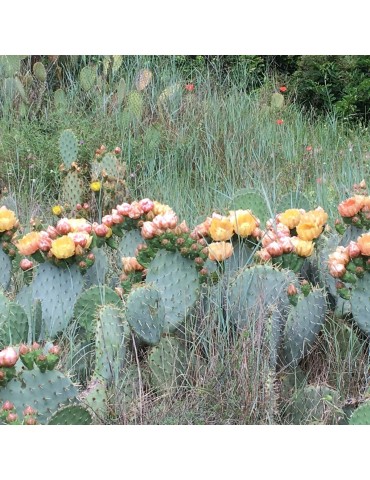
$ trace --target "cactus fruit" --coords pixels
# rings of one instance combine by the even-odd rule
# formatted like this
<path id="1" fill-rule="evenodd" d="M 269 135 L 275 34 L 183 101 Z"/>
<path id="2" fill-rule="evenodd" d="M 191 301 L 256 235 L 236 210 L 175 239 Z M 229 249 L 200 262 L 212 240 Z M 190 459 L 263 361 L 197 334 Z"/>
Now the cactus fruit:
<path id="1" fill-rule="evenodd" d="M 45 82 L 47 77 L 47 73 L 45 68 L 43 64 L 40 62 L 36 62 L 33 66 L 33 73 L 37 79 L 38 80 L 41 82 Z"/>
<path id="2" fill-rule="evenodd" d="M 62 132 L 59 139 L 59 149 L 63 162 L 65 168 L 69 170 L 72 166 L 72 162 L 76 162 L 77 158 L 77 154 L 78 148 L 77 139 L 72 130 L 67 129 Z"/>
<path id="3" fill-rule="evenodd" d="M 284 97 L 281 93 L 276 93 L 278 92 L 274 93 L 273 93 L 271 97 L 271 107 L 274 109 L 281 109 L 284 105 L 285 102 Z"/>
<path id="4" fill-rule="evenodd" d="M 71 405 L 61 408 L 55 412 L 53 414 L 48 420 L 47 423 L 49 425 L 92 425 L 92 417 L 87 409 L 80 405 L 76 404 L 77 405 Z"/>
<path id="5" fill-rule="evenodd" d="M 165 333 L 176 331 L 185 320 L 186 316 L 194 306 L 199 294 L 199 276 L 194 262 L 182 256 L 177 252 L 170 252 L 163 250 L 159 250 L 149 266 L 146 279 L 147 283 L 151 283 L 160 292 L 165 308 Z"/>
<path id="6" fill-rule="evenodd" d="M 156 347 L 153 347 L 148 355 L 148 363 L 150 371 L 150 382 L 156 391 L 164 393 L 168 393 L 180 385 L 184 382 L 188 366 L 185 347 L 177 338 L 169 336 L 164 336 Z"/>
<path id="7" fill-rule="evenodd" d="M 12 263 L 11 259 L 3 250 L 0 245 L 0 288 L 7 290 L 10 284 L 12 268 Z"/>
<path id="8" fill-rule="evenodd" d="M 81 88 L 86 92 L 88 92 L 93 89 L 93 88 L 97 83 L 97 73 L 96 66 L 85 66 L 85 67 L 81 69 L 79 77 Z"/>
<path id="9" fill-rule="evenodd" d="M 312 291 L 306 296 L 301 297 L 296 306 L 292 307 L 287 319 L 284 330 L 284 346 L 286 361 L 295 367 L 305 355 L 314 342 L 324 323 L 326 310 L 326 300 L 325 295 L 322 290 L 317 289 Z"/>
<path id="10" fill-rule="evenodd" d="M 126 302 L 126 317 L 129 324 L 134 333 L 138 336 L 139 340 L 148 345 L 155 345 L 159 343 L 165 324 L 165 307 L 161 295 L 156 289 L 149 285 L 144 286 L 130 292 Z"/>

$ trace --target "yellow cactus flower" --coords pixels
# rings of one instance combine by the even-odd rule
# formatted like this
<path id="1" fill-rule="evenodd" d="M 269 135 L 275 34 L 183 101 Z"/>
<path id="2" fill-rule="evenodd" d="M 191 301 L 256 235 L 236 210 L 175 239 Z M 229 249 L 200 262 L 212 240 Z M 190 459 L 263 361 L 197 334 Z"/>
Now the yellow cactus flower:
<path id="1" fill-rule="evenodd" d="M 229 211 L 229 218 L 232 224 L 233 228 L 236 233 L 242 237 L 246 237 L 252 234 L 252 233 L 258 225 L 259 223 L 255 216 L 251 212 L 250 210 L 239 210 L 235 211 Z"/>
<path id="2" fill-rule="evenodd" d="M 294 229 L 299 223 L 301 219 L 302 214 L 300 210 L 298 209 L 287 209 L 285 212 L 281 213 L 278 217 L 278 221 L 283 224 L 287 226 L 290 229 Z"/>
<path id="3" fill-rule="evenodd" d="M 155 215 L 153 216 L 162 215 L 163 215 L 168 212 L 173 212 L 172 208 L 170 206 L 163 204 L 160 203 L 156 201 L 154 201 L 154 206 L 151 212 Z"/>
<path id="4" fill-rule="evenodd" d="M 328 219 L 328 215 L 321 206 L 307 213 L 310 213 L 315 217 L 316 221 L 317 224 L 322 226 L 326 223 Z"/>
<path id="5" fill-rule="evenodd" d="M 4 206 L 0 208 L 0 233 L 6 231 L 10 230 L 17 226 L 18 226 L 18 221 L 13 211 L 9 210 Z"/>
<path id="6" fill-rule="evenodd" d="M 306 257 L 311 256 L 314 250 L 314 245 L 312 241 L 309 241 L 303 240 L 297 237 L 293 237 L 290 239 L 293 244 L 295 251 L 299 256 Z"/>
<path id="7" fill-rule="evenodd" d="M 71 228 L 71 232 L 83 231 L 84 229 L 83 227 L 89 224 L 86 219 L 82 218 L 71 218 L 73 219 L 68 219 L 68 224 L 69 224 Z"/>
<path id="8" fill-rule="evenodd" d="M 228 217 L 219 217 L 221 218 L 213 217 L 209 229 L 209 233 L 211 237 L 214 241 L 226 241 L 230 239 L 233 235 L 234 229 L 233 225 Z"/>
<path id="9" fill-rule="evenodd" d="M 302 240 L 310 241 L 316 238 L 321 234 L 323 230 L 323 226 L 321 225 L 317 225 L 314 221 L 306 220 L 308 221 L 300 222 L 296 228 L 298 237 Z"/>
<path id="10" fill-rule="evenodd" d="M 230 257 L 233 253 L 233 247 L 231 243 L 229 242 L 222 241 L 220 242 L 214 242 L 208 245 L 208 258 L 212 261 L 223 261 Z"/>
<path id="11" fill-rule="evenodd" d="M 16 243 L 16 246 L 18 250 L 21 255 L 31 255 L 35 253 L 39 248 L 39 242 L 41 238 L 41 236 L 39 232 L 34 231 L 27 234 Z"/>
<path id="12" fill-rule="evenodd" d="M 101 182 L 99 181 L 95 181 L 90 184 L 90 189 L 95 192 L 99 192 L 101 189 Z"/>
<path id="13" fill-rule="evenodd" d="M 60 205 L 56 205 L 52 207 L 52 213 L 57 216 L 60 216 L 62 214 L 63 210 L 63 209 Z"/>
<path id="14" fill-rule="evenodd" d="M 52 241 L 51 253 L 58 259 L 66 259 L 72 257 L 75 253 L 75 244 L 72 238 L 71 238 L 66 235 L 64 235 Z"/>

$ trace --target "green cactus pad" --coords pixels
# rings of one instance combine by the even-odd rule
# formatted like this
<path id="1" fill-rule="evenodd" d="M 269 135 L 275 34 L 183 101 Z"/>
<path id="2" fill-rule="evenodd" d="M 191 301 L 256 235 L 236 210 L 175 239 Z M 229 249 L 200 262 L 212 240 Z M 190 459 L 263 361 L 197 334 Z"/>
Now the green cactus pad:
<path id="1" fill-rule="evenodd" d="M 73 265 L 69 268 L 61 268 L 46 262 L 38 266 L 36 275 L 32 283 L 32 295 L 34 299 L 40 299 L 42 306 L 42 315 L 46 336 L 52 338 L 58 333 L 65 329 L 72 317 L 74 304 L 83 288 L 83 278 L 76 265 Z"/>
<path id="2" fill-rule="evenodd" d="M 285 100 L 283 95 L 279 93 L 273 93 L 271 97 L 271 107 L 274 109 L 280 109 L 284 106 Z"/>
<path id="3" fill-rule="evenodd" d="M 134 333 L 138 336 L 140 340 L 149 345 L 156 345 L 160 340 L 165 324 L 165 307 L 161 295 L 156 289 L 149 285 L 144 286 L 132 291 L 129 295 L 126 302 L 126 317 L 128 322 Z"/>
<path id="4" fill-rule="evenodd" d="M 7 308 L 0 310 L 0 348 L 3 348 L 9 345 L 14 345 L 28 341 L 29 326 L 27 314 L 21 306 L 13 302 L 9 302 Z"/>
<path id="5" fill-rule="evenodd" d="M 12 262 L 10 257 L 3 251 L 1 247 L 0 248 L 0 288 L 7 290 L 10 284 L 12 268 Z"/>
<path id="6" fill-rule="evenodd" d="M 14 78 L 5 78 L 3 82 L 3 86 L 2 91 L 4 97 L 7 102 L 12 102 L 18 90 L 17 88 L 17 84 Z"/>
<path id="7" fill-rule="evenodd" d="M 251 210 L 254 215 L 259 219 L 262 225 L 270 218 L 271 214 L 265 199 L 261 194 L 256 191 L 249 189 L 241 189 L 235 193 L 234 197 L 230 203 L 229 210 L 233 211 L 241 209 L 242 210 Z"/>
<path id="8" fill-rule="evenodd" d="M 370 425 L 370 402 L 368 401 L 356 409 L 353 413 L 349 419 L 349 425 Z"/>
<path id="9" fill-rule="evenodd" d="M 50 425 L 92 425 L 92 417 L 86 408 L 80 405 L 71 405 L 69 406 L 63 407 L 58 410 L 48 419 L 47 424 Z"/>
<path id="10" fill-rule="evenodd" d="M 100 285 L 98 286 L 94 286 L 85 291 L 78 297 L 74 306 L 73 315 L 76 320 L 86 331 L 88 337 L 92 336 L 95 329 L 95 320 L 99 307 L 106 305 L 110 305 L 117 306 L 122 305 L 122 301 L 118 295 L 110 288 L 104 285 Z"/>
<path id="11" fill-rule="evenodd" d="M 162 118 L 166 120 L 173 120 L 177 115 L 180 110 L 181 106 L 182 98 L 182 88 L 181 84 L 175 84 L 166 88 L 159 96 L 157 102 L 159 113 Z"/>
<path id="12" fill-rule="evenodd" d="M 117 93 L 117 99 L 118 105 L 122 105 L 124 99 L 125 99 L 127 91 L 126 82 L 124 78 L 121 78 L 119 81 L 116 89 Z"/>
<path id="13" fill-rule="evenodd" d="M 54 105 L 56 109 L 60 111 L 64 111 L 67 107 L 68 104 L 66 95 L 63 89 L 60 88 L 55 91 L 53 95 L 54 99 Z"/>
<path id="14" fill-rule="evenodd" d="M 102 378 L 107 381 L 118 378 L 120 371 L 123 366 L 126 354 L 126 345 L 130 337 L 130 330 L 127 323 L 124 318 L 120 309 L 108 305 L 101 307 L 98 313 L 96 327 L 96 339 L 95 346 L 96 355 L 94 375 Z"/>
<path id="15" fill-rule="evenodd" d="M 40 62 L 36 62 L 33 66 L 33 73 L 37 79 L 38 80 L 41 82 L 45 82 L 47 77 L 47 73 L 45 68 L 43 64 Z"/>
<path id="16" fill-rule="evenodd" d="M 59 139 L 59 149 L 64 165 L 66 169 L 70 169 L 73 162 L 76 162 L 77 158 L 78 146 L 76 137 L 72 131 L 68 129 L 62 132 Z"/>
<path id="17" fill-rule="evenodd" d="M 366 335 L 370 335 L 370 273 L 366 272 L 363 278 L 357 280 L 356 286 L 352 290 L 350 302 L 351 303 L 352 315 L 354 320 L 358 326 Z"/>
<path id="18" fill-rule="evenodd" d="M 38 422 L 42 424 L 46 423 L 48 418 L 63 405 L 75 402 L 78 393 L 77 389 L 73 384 L 70 379 L 58 371 L 54 370 L 42 373 L 37 369 L 33 370 L 25 370 L 20 373 L 3 387 L 0 387 L 0 405 L 8 400 L 14 404 L 17 414 L 21 417 L 24 409 L 28 406 L 30 406 L 38 411 Z"/>
<path id="19" fill-rule="evenodd" d="M 128 94 L 126 101 L 127 102 L 126 109 L 126 110 L 129 114 L 131 118 L 140 121 L 142 118 L 144 111 L 144 101 L 141 93 L 136 91 L 133 91 Z"/>
<path id="20" fill-rule="evenodd" d="M 103 173 L 109 177 L 119 178 L 120 169 L 118 160 L 115 155 L 111 153 L 106 153 L 103 157 L 99 162 L 97 161 L 93 162 L 92 168 L 93 176 L 100 179 Z"/>
<path id="21" fill-rule="evenodd" d="M 286 361 L 294 366 L 296 366 L 313 344 L 325 321 L 326 307 L 326 301 L 325 294 L 320 290 L 315 290 L 310 292 L 307 296 L 301 298 L 296 306 L 291 308 L 284 330 L 284 346 Z"/>
<path id="22" fill-rule="evenodd" d="M 28 339 L 27 343 L 31 344 L 35 341 L 37 342 L 41 339 L 42 327 L 42 309 L 41 300 L 33 298 L 33 293 L 32 284 L 23 286 L 19 292 L 16 298 L 16 303 L 22 306 L 28 318 L 29 331 L 28 332 Z"/>
<path id="23" fill-rule="evenodd" d="M 105 279 L 108 269 L 108 257 L 103 248 L 96 248 L 96 247 L 91 250 L 95 257 L 95 261 L 93 265 L 89 268 L 84 276 L 85 284 L 85 288 L 89 288 L 96 285 L 102 285 L 105 283 Z"/>
<path id="24" fill-rule="evenodd" d="M 5 77 L 11 77 L 20 72 L 20 63 L 23 57 L 24 56 L 14 55 L 9 55 L 5 56 L 0 56 L 0 76 Z"/>
<path id="25" fill-rule="evenodd" d="M 294 191 L 286 194 L 281 197 L 277 205 L 276 209 L 276 213 L 281 213 L 289 209 L 303 209 L 309 211 L 311 208 L 310 202 L 305 195 L 298 191 Z"/>
<path id="26" fill-rule="evenodd" d="M 178 252 L 171 252 L 160 250 L 149 266 L 146 279 L 147 283 L 152 283 L 155 288 L 160 292 L 165 306 L 165 333 L 171 332 L 175 332 L 185 320 L 186 316 L 194 306 L 200 292 L 198 273 L 194 262 L 181 256 Z"/>
<path id="27" fill-rule="evenodd" d="M 29 104 L 29 100 L 26 93 L 23 85 L 21 81 L 18 77 L 15 77 L 15 84 L 18 92 L 23 102 L 28 105 Z"/>
<path id="28" fill-rule="evenodd" d="M 89 92 L 97 83 L 97 73 L 96 66 L 85 66 L 85 67 L 81 69 L 79 77 L 81 87 L 85 92 Z"/>
<path id="29" fill-rule="evenodd" d="M 77 171 L 69 171 L 63 180 L 61 196 L 62 202 L 68 205 L 73 209 L 75 208 L 78 203 L 82 203 L 83 199 L 84 191 L 82 180 L 80 179 Z"/>
<path id="30" fill-rule="evenodd" d="M 117 250 L 117 254 L 116 261 L 118 268 L 122 268 L 122 257 L 134 257 L 136 249 L 139 244 L 145 243 L 145 241 L 138 230 L 131 230 L 125 232 L 118 246 Z"/>
<path id="31" fill-rule="evenodd" d="M 88 385 L 85 390 L 81 393 L 80 397 L 82 405 L 86 406 L 93 415 L 99 419 L 106 417 L 107 411 L 108 396 L 107 393 L 107 383 L 102 378 L 94 376 L 90 381 Z"/>
<path id="32" fill-rule="evenodd" d="M 148 355 L 148 363 L 150 371 L 150 383 L 155 390 L 163 393 L 167 393 L 174 390 L 184 382 L 186 373 L 188 368 L 188 363 L 186 357 L 186 351 L 184 345 L 177 338 L 165 335 L 157 346 L 152 348 Z"/>

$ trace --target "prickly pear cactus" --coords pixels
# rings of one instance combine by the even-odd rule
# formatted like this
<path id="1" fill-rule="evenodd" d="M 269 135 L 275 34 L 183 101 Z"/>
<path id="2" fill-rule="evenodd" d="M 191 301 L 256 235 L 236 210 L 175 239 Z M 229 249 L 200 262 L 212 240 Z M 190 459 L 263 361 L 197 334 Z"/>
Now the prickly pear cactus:
<path id="1" fill-rule="evenodd" d="M 276 208 L 276 213 L 280 213 L 286 210 L 291 209 L 303 209 L 307 211 L 311 209 L 310 201 L 308 200 L 306 196 L 298 191 L 292 191 L 282 196 L 279 201 Z"/>
<path id="2" fill-rule="evenodd" d="M 11 278 L 12 264 L 12 262 L 9 256 L 5 253 L 1 247 L 0 248 L 0 288 L 5 289 L 6 291 L 9 286 Z"/>
<path id="3" fill-rule="evenodd" d="M 284 96 L 280 93 L 273 93 L 271 97 L 271 107 L 274 109 L 281 109 L 284 105 L 285 99 L 284 101 Z"/>
<path id="4" fill-rule="evenodd" d="M 366 402 L 355 410 L 349 419 L 349 425 L 370 425 L 370 402 Z"/>
<path id="5" fill-rule="evenodd" d="M 310 292 L 307 296 L 301 298 L 298 302 L 296 306 L 292 307 L 287 319 L 284 330 L 284 348 L 286 361 L 295 367 L 306 354 L 315 341 L 325 321 L 326 307 L 326 299 L 323 290 L 315 290 Z"/>
<path id="6" fill-rule="evenodd" d="M 68 104 L 66 95 L 63 89 L 60 88 L 55 91 L 53 95 L 54 103 L 55 108 L 61 112 L 64 112 L 66 109 Z"/>
<path id="7" fill-rule="evenodd" d="M 70 379 L 60 372 L 55 370 L 42 372 L 37 369 L 31 370 L 23 370 L 14 378 L 7 383 L 5 387 L 0 387 L 0 404 L 3 404 L 7 400 L 14 404 L 19 417 L 26 407 L 30 406 L 38 411 L 38 422 L 42 424 L 46 423 L 48 418 L 63 405 L 76 402 L 76 398 L 78 393 L 77 389 L 73 384 Z"/>
<path id="8" fill-rule="evenodd" d="M 136 89 L 139 91 L 145 90 L 150 83 L 152 79 L 153 75 L 151 71 L 148 69 L 144 69 L 140 70 L 137 76 L 135 83 Z"/>
<path id="9" fill-rule="evenodd" d="M 8 301 L 4 295 L 0 293 L 0 349 L 4 348 L 8 345 L 14 345 L 28 340 L 29 330 L 29 323 L 27 315 L 23 308 L 16 303 Z"/>
<path id="10" fill-rule="evenodd" d="M 108 269 L 108 259 L 107 255 L 103 249 L 104 248 L 95 248 L 90 251 L 94 254 L 95 258 L 95 262 L 88 270 L 84 276 L 85 284 L 85 288 L 88 288 L 92 286 L 99 285 L 104 285 L 106 276 Z"/>
<path id="11" fill-rule="evenodd" d="M 60 136 L 59 141 L 59 147 L 61 158 L 62 156 L 63 163 L 66 169 L 70 169 L 72 167 L 72 163 L 77 160 L 77 155 L 78 147 L 77 140 L 72 130 L 67 130 L 63 131 Z"/>
<path id="12" fill-rule="evenodd" d="M 37 79 L 37 80 L 41 82 L 45 82 L 47 77 L 47 73 L 45 68 L 43 64 L 40 62 L 36 62 L 33 66 L 33 73 Z"/>
<path id="13" fill-rule="evenodd" d="M 161 295 L 156 289 L 149 285 L 144 286 L 132 291 L 129 295 L 126 302 L 126 318 L 131 328 L 141 341 L 149 345 L 155 345 L 159 343 L 165 324 L 165 307 Z"/>
<path id="14" fill-rule="evenodd" d="M 199 295 L 200 289 L 198 273 L 194 262 L 181 256 L 179 252 L 169 252 L 164 250 L 160 250 L 149 266 L 146 281 L 147 283 L 151 283 L 161 294 L 165 309 L 165 322 L 164 333 L 175 332 L 185 320 L 186 317 L 194 306 Z"/>
<path id="15" fill-rule="evenodd" d="M 354 289 L 352 289 L 350 301 L 353 319 L 357 324 L 360 329 L 367 335 L 370 336 L 370 275 L 367 271 L 363 278 L 358 279 Z"/>
<path id="16" fill-rule="evenodd" d="M 65 329 L 72 317 L 74 304 L 83 288 L 83 278 L 77 266 L 73 265 L 69 268 L 61 268 L 46 262 L 37 266 L 37 273 L 30 285 L 33 299 L 37 299 L 41 300 L 43 325 L 45 330 L 44 333 L 47 337 L 52 338 L 58 333 Z"/>
<path id="17" fill-rule="evenodd" d="M 84 407 L 77 404 L 63 407 L 58 410 L 48 419 L 47 424 L 50 425 L 92 425 L 92 417 L 88 410 Z"/>
<path id="18" fill-rule="evenodd" d="M 160 117 L 164 120 L 170 121 L 175 119 L 181 108 L 182 96 L 182 88 L 181 84 L 175 84 L 168 87 L 162 91 L 158 98 L 157 103 L 159 113 Z"/>
<path id="19" fill-rule="evenodd" d="M 163 393 L 167 393 L 179 386 L 184 382 L 186 371 L 187 373 L 188 363 L 186 357 L 186 351 L 184 346 L 181 341 L 174 337 L 168 336 L 164 336 L 156 347 L 153 347 L 148 356 L 148 363 L 150 371 L 150 383 L 156 390 Z"/>
<path id="20" fill-rule="evenodd" d="M 109 305 L 105 305 L 99 310 L 96 325 L 96 349 L 95 371 L 94 375 L 102 378 L 106 381 L 118 378 L 120 371 L 123 366 L 125 360 L 127 343 L 130 338 L 130 329 L 122 314 L 122 311 Z"/>
<path id="21" fill-rule="evenodd" d="M 28 334 L 27 343 L 31 344 L 36 341 L 37 342 L 41 340 L 42 329 L 42 311 L 41 300 L 33 298 L 32 285 L 25 285 L 19 292 L 16 298 L 16 303 L 22 306 L 28 318 L 28 323 L 29 327 Z"/>
<path id="22" fill-rule="evenodd" d="M 97 74 L 96 67 L 94 66 L 85 66 L 85 67 L 81 69 L 79 77 L 81 88 L 86 92 L 88 92 L 93 89 L 93 88 L 97 83 Z"/>
<path id="23" fill-rule="evenodd" d="M 131 119 L 139 121 L 141 120 L 144 112 L 144 101 L 142 96 L 140 92 L 136 91 L 131 91 L 127 96 L 126 103 L 127 101 L 126 109 L 125 109 L 128 113 Z"/>
<path id="24" fill-rule="evenodd" d="M 117 250 L 117 255 L 116 259 L 117 265 L 120 269 L 122 266 L 122 257 L 135 257 L 135 252 L 139 244 L 145 243 L 143 238 L 138 230 L 125 231 L 124 235 L 120 241 Z"/>
<path id="25" fill-rule="evenodd" d="M 63 202 L 70 206 L 73 210 L 77 204 L 82 202 L 84 197 L 84 189 L 82 180 L 80 179 L 77 171 L 69 171 L 64 178 L 62 184 L 61 198 Z"/>

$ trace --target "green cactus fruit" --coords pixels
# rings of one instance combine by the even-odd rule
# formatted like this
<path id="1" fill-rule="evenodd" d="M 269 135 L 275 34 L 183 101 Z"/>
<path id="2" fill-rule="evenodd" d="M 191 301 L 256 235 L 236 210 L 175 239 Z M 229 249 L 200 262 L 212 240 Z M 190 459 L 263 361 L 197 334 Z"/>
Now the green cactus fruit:
<path id="1" fill-rule="evenodd" d="M 14 404 L 18 416 L 21 416 L 26 407 L 30 406 L 36 410 L 38 414 L 37 419 L 39 423 L 45 424 L 48 418 L 63 405 L 67 405 L 70 403 L 75 403 L 78 392 L 76 388 L 68 377 L 56 370 L 42 372 L 38 369 L 21 371 L 18 375 L 7 383 L 5 387 L 0 387 L 0 404 L 3 404 L 7 400 Z"/>
<path id="2" fill-rule="evenodd" d="M 350 301 L 353 319 L 361 330 L 367 335 L 370 335 L 370 275 L 367 271 L 363 278 L 359 278 L 354 288 L 352 289 Z"/>
<path id="3" fill-rule="evenodd" d="M 174 390 L 184 382 L 188 367 L 188 362 L 186 356 L 186 351 L 184 346 L 180 340 L 174 337 L 168 336 L 163 337 L 158 345 L 152 348 L 148 355 L 148 363 L 150 371 L 150 384 L 157 392 L 164 393 L 168 393 L 172 390 Z"/>
<path id="4" fill-rule="evenodd" d="M 298 191 L 292 191 L 282 196 L 279 201 L 276 208 L 276 213 L 281 213 L 289 209 L 303 209 L 309 211 L 311 208 L 310 202 L 305 195 Z"/>
<path id="5" fill-rule="evenodd" d="M 345 415 L 339 407 L 340 403 L 339 393 L 335 390 L 322 385 L 316 386 L 310 385 L 297 391 L 291 400 L 290 404 L 286 410 L 287 419 L 289 424 L 297 425 L 314 424 L 336 424 Z"/>
<path id="6" fill-rule="evenodd" d="M 61 198 L 62 202 L 68 205 L 73 209 L 77 204 L 82 202 L 84 195 L 84 190 L 83 183 L 79 176 L 77 171 L 69 171 L 63 180 L 62 187 Z"/>
<path id="7" fill-rule="evenodd" d="M 269 209 L 266 201 L 264 197 L 256 191 L 249 189 L 239 189 L 235 194 L 231 202 L 230 203 L 229 210 L 233 211 L 241 209 L 242 210 L 251 210 L 254 215 L 261 221 L 261 224 L 263 224 L 271 217 L 271 213 Z"/>
<path id="8" fill-rule="evenodd" d="M 165 308 L 165 324 L 164 333 L 175 332 L 185 320 L 186 317 L 194 307 L 200 293 L 199 276 L 194 262 L 185 258 L 179 253 L 160 250 L 155 257 L 149 266 L 146 279 L 147 283 L 151 283 L 160 292 Z"/>
<path id="9" fill-rule="evenodd" d="M 282 108 L 283 108 L 285 101 L 284 96 L 280 93 L 273 93 L 271 97 L 271 107 L 278 110 Z"/>
<path id="10" fill-rule="evenodd" d="M 139 121 L 141 120 L 144 112 L 144 101 L 141 93 L 136 91 L 133 91 L 128 94 L 127 99 L 126 111 L 128 112 L 132 120 L 133 119 Z"/>
<path id="11" fill-rule="evenodd" d="M 67 107 L 68 104 L 66 95 L 63 89 L 60 88 L 55 91 L 53 95 L 55 108 L 60 111 L 65 111 Z"/>
<path id="12" fill-rule="evenodd" d="M 139 92 L 145 90 L 150 83 L 152 79 L 153 75 L 151 71 L 148 69 L 143 69 L 141 70 L 140 70 L 137 76 L 135 83 L 136 88 Z"/>
<path id="13" fill-rule="evenodd" d="M 83 278 L 76 265 L 73 265 L 69 268 L 61 268 L 46 262 L 37 266 L 37 272 L 35 277 L 30 285 L 32 285 L 32 295 L 34 299 L 40 299 L 42 307 L 42 316 L 45 330 L 44 334 L 51 339 L 58 333 L 65 329 L 72 317 L 74 304 L 83 288 Z"/>
<path id="14" fill-rule="evenodd" d="M 72 130 L 68 129 L 62 132 L 59 139 L 59 149 L 61 157 L 62 157 L 63 163 L 66 169 L 70 169 L 72 167 L 72 163 L 77 161 L 77 157 L 78 147 L 77 139 Z"/>
<path id="15" fill-rule="evenodd" d="M 95 87 L 97 83 L 97 71 L 96 66 L 85 66 L 85 67 L 81 69 L 79 76 L 80 84 L 82 89 L 86 92 L 88 92 L 93 89 L 94 85 Z"/>
<path id="16" fill-rule="evenodd" d="M 43 64 L 40 62 L 36 62 L 33 66 L 33 73 L 37 79 L 38 80 L 41 82 L 45 82 L 47 77 L 47 73 L 45 68 Z"/>
<path id="17" fill-rule="evenodd" d="M 122 257 L 134 257 L 138 245 L 144 243 L 144 239 L 143 238 L 138 230 L 131 230 L 125 232 L 118 246 L 117 251 L 116 263 L 119 268 L 122 268 Z"/>
<path id="18" fill-rule="evenodd" d="M 312 291 L 306 296 L 301 297 L 296 306 L 292 307 L 285 325 L 284 332 L 284 346 L 285 356 L 288 363 L 296 366 L 312 346 L 325 321 L 326 307 L 326 300 L 324 292 L 318 289 Z"/>
<path id="19" fill-rule="evenodd" d="M 7 290 L 10 284 L 11 279 L 12 267 L 12 262 L 10 257 L 2 250 L 1 245 L 0 247 L 0 288 Z"/>
<path id="20" fill-rule="evenodd" d="M 368 401 L 356 409 L 352 414 L 348 421 L 349 425 L 370 425 L 370 402 Z"/>
<path id="21" fill-rule="evenodd" d="M 118 295 L 110 288 L 104 285 L 100 285 L 98 286 L 94 286 L 82 292 L 80 296 L 78 297 L 74 306 L 73 315 L 79 325 L 85 329 L 87 334 L 87 338 L 91 338 L 94 333 L 96 324 L 95 320 L 99 307 L 105 305 L 122 306 L 122 301 Z"/>
<path id="22" fill-rule="evenodd" d="M 92 417 L 88 410 L 79 404 L 63 407 L 58 410 L 48 419 L 47 424 L 50 425 L 92 425 Z"/>
<path id="23" fill-rule="evenodd" d="M 118 83 L 117 86 L 116 90 L 117 92 L 117 99 L 118 105 L 122 105 L 124 99 L 125 99 L 127 92 L 126 82 L 124 78 L 121 78 Z"/>
<path id="24" fill-rule="evenodd" d="M 9 345 L 14 345 L 28 341 L 29 326 L 27 314 L 21 306 L 13 302 L 9 302 L 6 308 L 1 310 L 0 315 L 0 348 L 4 348 Z"/>
<path id="25" fill-rule="evenodd" d="M 126 302 L 126 317 L 129 324 L 134 333 L 138 336 L 139 340 L 148 345 L 155 345 L 159 343 L 165 324 L 165 307 L 161 295 L 156 289 L 149 285 L 144 286 L 132 291 L 129 295 Z"/>
<path id="26" fill-rule="evenodd" d="M 96 354 L 94 375 L 102 378 L 107 381 L 117 379 L 124 364 L 126 353 L 126 345 L 130 338 L 130 330 L 128 325 L 124 318 L 120 309 L 109 305 L 104 305 L 98 312 L 96 326 L 96 335 L 95 348 Z"/>
<path id="27" fill-rule="evenodd" d="M 85 284 L 85 288 L 89 288 L 96 285 L 102 285 L 105 283 L 105 279 L 108 269 L 108 257 L 103 248 L 96 248 L 96 247 L 91 250 L 95 257 L 95 261 L 93 265 L 89 268 L 84 276 Z"/>

